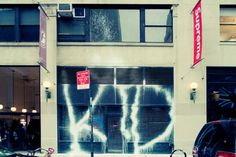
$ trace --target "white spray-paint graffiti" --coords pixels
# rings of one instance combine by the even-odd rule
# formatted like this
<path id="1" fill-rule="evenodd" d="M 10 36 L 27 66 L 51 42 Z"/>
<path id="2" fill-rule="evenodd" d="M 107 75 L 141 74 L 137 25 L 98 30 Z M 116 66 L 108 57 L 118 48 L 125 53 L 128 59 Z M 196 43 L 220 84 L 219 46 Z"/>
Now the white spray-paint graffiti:
<path id="1" fill-rule="evenodd" d="M 139 144 L 140 140 L 140 135 L 138 131 L 139 120 L 138 116 L 140 101 L 140 96 L 142 92 L 142 85 L 130 85 L 126 86 L 122 85 L 116 86 L 121 98 L 121 103 L 123 104 L 122 109 L 122 116 L 120 122 L 120 130 L 124 140 L 129 141 L 133 138 L 134 153 L 136 154 L 143 153 L 147 153 L 153 149 L 153 147 L 156 143 L 165 141 L 166 139 L 170 137 L 173 130 L 173 114 L 174 110 L 173 99 L 170 91 L 157 85 L 149 86 L 144 86 L 149 90 L 154 91 L 156 95 L 160 94 L 164 94 L 167 102 L 170 108 L 169 115 L 171 120 L 163 133 L 159 134 L 159 135 L 148 142 L 142 145 Z M 65 99 L 68 110 L 69 120 L 69 128 L 72 141 L 71 147 L 71 153 L 89 153 L 82 150 L 78 141 L 84 131 L 90 132 L 89 117 L 89 111 L 88 109 L 81 119 L 76 122 L 75 118 L 74 111 L 70 97 L 69 91 L 70 91 L 68 84 L 63 84 L 63 90 Z M 107 85 L 99 85 L 98 90 L 95 97 L 92 102 L 93 109 L 96 109 L 96 106 L 103 97 L 103 96 L 106 91 Z M 106 135 L 100 130 L 94 128 L 94 136 L 102 142 L 105 148 L 107 140 Z M 130 110 L 129 109 L 128 101 L 129 95 L 129 88 L 136 88 L 136 91 L 133 103 Z M 132 123 L 131 126 L 127 126 L 126 122 L 129 117 Z M 127 149 L 123 143 L 123 150 Z M 130 111 L 132 113 L 127 113 Z"/>

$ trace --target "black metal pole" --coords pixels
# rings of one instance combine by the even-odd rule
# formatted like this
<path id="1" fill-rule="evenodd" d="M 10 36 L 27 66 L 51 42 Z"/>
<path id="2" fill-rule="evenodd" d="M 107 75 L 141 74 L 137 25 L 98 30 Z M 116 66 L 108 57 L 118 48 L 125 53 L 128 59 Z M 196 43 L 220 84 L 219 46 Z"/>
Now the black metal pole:
<path id="1" fill-rule="evenodd" d="M 93 113 L 92 98 L 90 94 L 90 102 L 89 106 L 90 112 L 90 118 L 91 132 L 91 137 L 90 141 L 91 145 L 91 157 L 94 157 L 94 149 L 93 138 L 94 140 L 93 135 Z"/>
<path id="2" fill-rule="evenodd" d="M 90 141 L 91 148 L 90 146 L 91 152 L 91 157 L 94 157 L 94 147 L 93 140 L 94 142 L 93 131 L 93 106 L 92 102 L 91 89 L 91 83 L 90 85 L 91 81 L 90 83 L 91 77 L 90 71 L 89 73 L 89 105 L 90 119 L 91 130 L 90 132 L 91 136 Z M 88 70 L 87 68 L 86 66 L 86 70 Z"/>

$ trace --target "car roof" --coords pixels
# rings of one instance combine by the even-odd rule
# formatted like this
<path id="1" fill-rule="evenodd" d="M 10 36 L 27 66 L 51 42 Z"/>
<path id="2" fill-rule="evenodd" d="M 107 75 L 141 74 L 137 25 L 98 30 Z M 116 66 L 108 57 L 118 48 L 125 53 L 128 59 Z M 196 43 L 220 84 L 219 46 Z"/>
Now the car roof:
<path id="1" fill-rule="evenodd" d="M 199 141 L 200 143 L 202 139 L 203 138 L 209 133 L 217 129 L 223 129 L 223 132 L 224 130 L 225 134 L 229 134 L 228 133 L 235 135 L 233 136 L 236 136 L 236 119 L 226 119 L 222 120 L 219 120 L 206 123 L 199 132 L 194 144 L 195 146 L 198 145 Z"/>

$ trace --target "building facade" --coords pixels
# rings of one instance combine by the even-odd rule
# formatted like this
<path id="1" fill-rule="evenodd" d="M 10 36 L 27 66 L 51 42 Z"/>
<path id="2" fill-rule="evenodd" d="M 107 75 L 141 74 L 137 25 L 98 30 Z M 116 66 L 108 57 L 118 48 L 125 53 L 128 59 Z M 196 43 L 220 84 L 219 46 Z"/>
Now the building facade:
<path id="1" fill-rule="evenodd" d="M 208 121 L 216 120 L 228 116 L 233 118 L 235 114 L 235 106 L 233 97 L 235 92 L 236 72 L 235 52 L 236 14 L 236 2 L 232 0 L 208 1 L 202 1 L 203 39 L 203 60 L 191 69 L 193 58 L 193 18 L 191 12 L 197 1 L 161 0 L 157 2 L 152 0 L 144 0 L 130 2 L 121 0 L 99 0 L 80 1 L 72 0 L 69 5 L 66 1 L 55 2 L 50 0 L 38 1 L 25 0 L 21 2 L 2 0 L 0 4 L 0 68 L 13 70 L 19 73 L 27 71 L 33 67 L 37 69 L 28 75 L 34 75 L 31 80 L 36 79 L 36 91 L 41 94 L 38 97 L 38 115 L 28 113 L 27 116 L 37 116 L 40 121 L 40 143 L 43 148 L 54 147 L 58 153 L 79 152 L 90 152 L 90 119 L 89 105 L 92 106 L 93 124 L 94 152 L 102 154 L 111 153 L 152 154 L 170 153 L 173 149 L 180 148 L 191 154 L 192 149 L 195 138 L 201 127 Z M 46 40 L 47 58 L 47 68 L 39 67 L 39 3 L 47 16 L 46 21 L 47 36 Z M 91 77 L 91 85 L 90 90 L 77 90 L 76 79 L 76 72 L 90 69 Z M 212 103 L 212 95 L 215 91 L 229 98 Z M 193 101 L 190 97 L 190 85 L 193 81 L 197 83 L 196 94 Z M 10 97 L 2 94 L 0 104 L 12 104 L 4 97 Z M 0 118 L 11 113 L 5 110 L 1 111 Z M 51 85 L 47 90 L 43 85 L 47 80 Z M 214 103 L 220 108 L 213 108 Z M 46 91 L 51 91 L 50 96 Z"/>

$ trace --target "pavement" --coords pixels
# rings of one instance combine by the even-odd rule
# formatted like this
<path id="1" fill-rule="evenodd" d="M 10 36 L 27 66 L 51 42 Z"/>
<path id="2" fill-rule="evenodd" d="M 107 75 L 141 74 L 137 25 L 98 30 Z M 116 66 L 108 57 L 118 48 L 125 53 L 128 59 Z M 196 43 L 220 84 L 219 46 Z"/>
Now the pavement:
<path id="1" fill-rule="evenodd" d="M 170 154 L 109 154 L 105 153 L 107 154 L 94 154 L 94 157 L 169 157 L 172 155 Z M 75 153 L 76 154 L 70 153 L 61 153 L 59 154 L 53 154 L 49 157 L 91 157 L 91 154 L 87 154 Z M 181 152 L 178 152 L 174 154 L 173 153 L 172 157 L 185 157 Z M 46 154 L 45 153 L 41 153 L 37 152 L 35 155 L 35 156 L 42 157 L 48 157 L 44 155 Z M 25 155 L 28 153 L 24 152 L 17 152 Z M 192 155 L 187 155 L 186 157 L 192 157 Z"/>
<path id="2" fill-rule="evenodd" d="M 170 157 L 170 154 L 94 154 L 94 157 Z M 91 157 L 91 154 L 52 154 L 52 157 Z M 176 154 L 172 155 L 172 157 L 184 157 L 184 155 L 182 154 Z M 189 155 L 187 155 L 187 157 L 192 157 Z"/>

